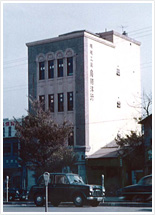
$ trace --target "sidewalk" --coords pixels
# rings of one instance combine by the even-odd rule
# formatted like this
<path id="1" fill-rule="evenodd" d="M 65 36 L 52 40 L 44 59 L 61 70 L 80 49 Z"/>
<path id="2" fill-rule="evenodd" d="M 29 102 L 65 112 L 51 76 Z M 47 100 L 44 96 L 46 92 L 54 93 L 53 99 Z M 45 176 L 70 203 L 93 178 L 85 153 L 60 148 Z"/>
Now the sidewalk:
<path id="1" fill-rule="evenodd" d="M 105 199 L 103 203 L 100 203 L 100 206 L 115 206 L 132 207 L 152 207 L 152 202 L 137 202 L 125 201 L 121 199 L 118 197 L 105 197 Z M 35 205 L 34 202 L 30 201 L 16 201 L 8 202 L 4 201 L 3 204 L 5 205 L 9 204 L 7 205 L 24 205 L 22 206 L 31 205 Z M 66 202 L 65 203 L 61 203 L 61 205 L 71 205 L 74 203 Z"/>
<path id="2" fill-rule="evenodd" d="M 104 203 L 100 203 L 100 205 L 107 206 L 117 206 L 132 207 L 152 207 L 152 202 L 134 202 L 121 199 L 118 197 L 105 197 Z"/>

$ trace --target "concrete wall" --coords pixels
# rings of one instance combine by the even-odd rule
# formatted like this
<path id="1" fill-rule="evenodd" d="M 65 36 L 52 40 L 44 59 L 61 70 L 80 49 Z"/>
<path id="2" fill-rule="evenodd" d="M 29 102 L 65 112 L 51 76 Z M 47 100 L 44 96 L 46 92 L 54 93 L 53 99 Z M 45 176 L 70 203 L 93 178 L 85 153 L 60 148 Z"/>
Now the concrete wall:
<path id="1" fill-rule="evenodd" d="M 114 46 L 113 47 L 90 38 L 85 38 L 85 101 L 86 135 L 86 145 L 89 145 L 91 151 L 87 152 L 87 155 L 92 154 L 100 148 L 112 141 L 117 135 L 122 133 L 125 134 L 132 130 L 138 129 L 140 132 L 140 127 L 133 118 L 141 116 L 141 110 L 135 108 L 141 104 L 140 97 L 141 97 L 140 76 L 140 47 L 136 44 L 118 37 L 114 38 Z M 117 107 L 117 102 L 120 102 L 120 108 Z M 120 75 L 116 74 L 119 69 Z"/>

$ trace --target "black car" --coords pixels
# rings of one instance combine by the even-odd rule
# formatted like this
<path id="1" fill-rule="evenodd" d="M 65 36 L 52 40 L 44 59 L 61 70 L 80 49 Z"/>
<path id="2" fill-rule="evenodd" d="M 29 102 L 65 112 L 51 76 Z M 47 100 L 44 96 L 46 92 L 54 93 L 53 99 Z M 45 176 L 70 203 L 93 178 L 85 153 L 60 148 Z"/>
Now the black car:
<path id="1" fill-rule="evenodd" d="M 19 192 L 19 199 L 20 201 L 24 201 L 28 200 L 28 194 L 29 192 L 28 191 L 24 189 L 20 189 Z"/>
<path id="2" fill-rule="evenodd" d="M 138 183 L 136 184 L 124 187 L 121 191 L 121 195 L 124 199 L 129 200 L 140 202 L 143 201 L 152 201 L 152 175 L 147 175 L 149 176 L 146 176 L 140 179 Z"/>
<path id="3" fill-rule="evenodd" d="M 92 206 L 98 206 L 100 202 L 104 201 L 105 191 L 104 187 L 103 187 L 99 185 L 91 185 L 85 184 L 80 176 L 76 174 L 68 173 L 50 173 L 50 180 L 48 186 L 48 198 L 50 202 L 51 202 L 53 206 L 57 206 L 62 202 L 72 202 L 78 207 L 82 207 L 84 203 L 85 204 L 89 203 Z M 45 202 L 45 184 L 43 176 L 40 176 L 38 180 L 36 185 L 32 186 L 29 192 L 29 200 L 34 200 L 36 206 L 43 206 Z"/>
<path id="4" fill-rule="evenodd" d="M 19 191 L 17 188 L 9 188 L 8 191 L 8 201 L 11 201 L 18 200 L 20 196 Z M 6 192 L 7 192 L 5 187 L 4 191 L 4 195 L 3 197 L 6 201 L 7 196 L 6 198 L 7 195 Z"/>

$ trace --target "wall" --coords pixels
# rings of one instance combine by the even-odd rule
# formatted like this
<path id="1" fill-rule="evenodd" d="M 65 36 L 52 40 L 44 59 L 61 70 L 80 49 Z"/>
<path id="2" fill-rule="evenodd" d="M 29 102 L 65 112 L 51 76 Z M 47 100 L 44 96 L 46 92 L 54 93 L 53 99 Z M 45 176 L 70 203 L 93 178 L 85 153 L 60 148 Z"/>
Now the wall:
<path id="1" fill-rule="evenodd" d="M 89 53 L 85 57 L 85 61 L 87 62 L 87 66 L 85 66 L 85 101 L 86 107 L 85 111 L 86 123 L 86 145 L 89 145 L 91 149 L 87 154 L 88 156 L 96 151 L 101 147 L 109 143 L 116 137 L 118 133 L 127 133 L 131 130 L 136 130 L 137 128 L 140 132 L 140 126 L 132 119 L 141 115 L 141 111 L 136 109 L 135 107 L 140 104 L 140 97 L 141 93 L 140 82 L 140 47 L 133 43 L 119 38 L 114 40 L 114 45 L 105 44 L 90 38 L 85 38 L 85 53 Z M 117 109 L 117 103 L 119 100 L 121 103 L 121 107 Z M 120 75 L 117 75 L 117 68 L 120 72 Z"/>

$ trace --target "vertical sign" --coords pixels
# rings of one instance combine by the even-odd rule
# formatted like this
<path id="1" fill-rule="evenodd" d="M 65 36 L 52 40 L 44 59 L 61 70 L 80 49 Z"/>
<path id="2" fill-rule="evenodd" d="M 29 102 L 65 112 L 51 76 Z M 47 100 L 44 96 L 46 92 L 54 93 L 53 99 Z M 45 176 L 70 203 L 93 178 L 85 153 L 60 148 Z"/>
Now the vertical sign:
<path id="1" fill-rule="evenodd" d="M 93 44 L 90 44 L 89 48 L 89 52 L 90 56 L 89 54 L 90 58 L 89 56 L 90 60 L 89 58 L 90 66 L 89 64 L 90 68 L 89 72 L 90 74 L 90 101 L 94 101 L 94 75 L 93 60 Z"/>

